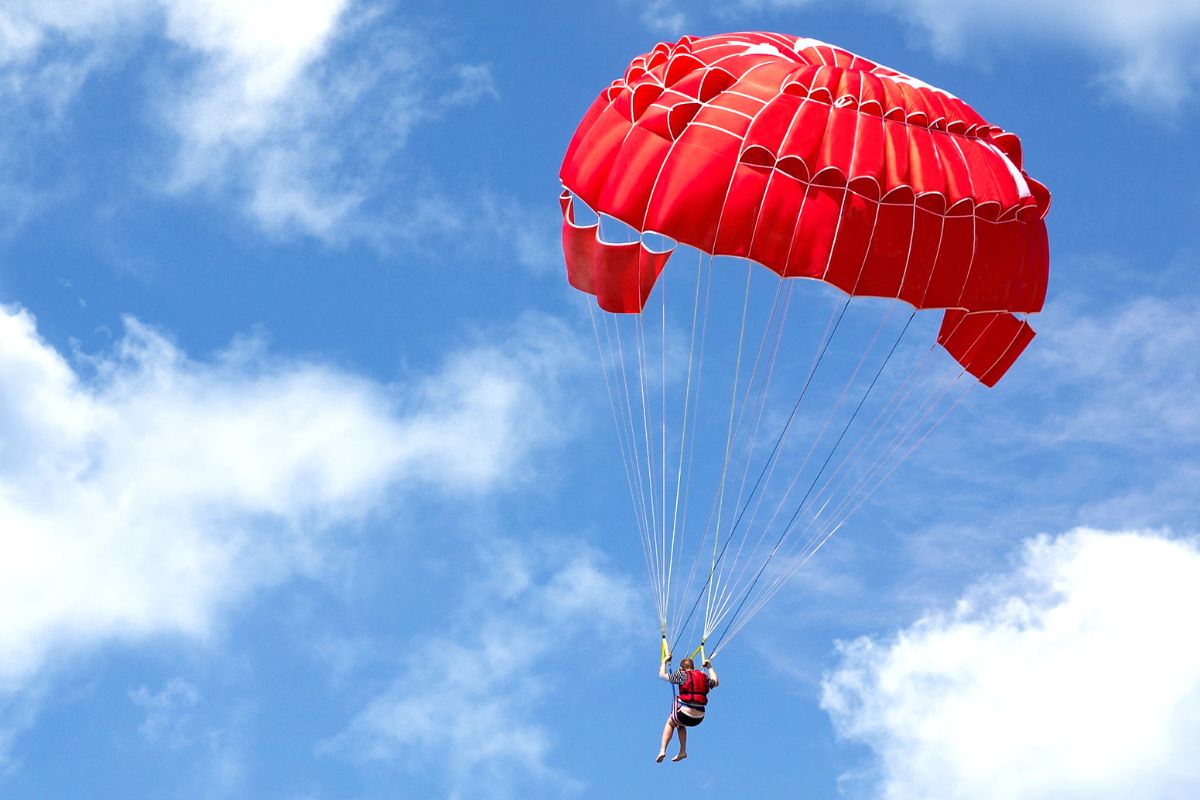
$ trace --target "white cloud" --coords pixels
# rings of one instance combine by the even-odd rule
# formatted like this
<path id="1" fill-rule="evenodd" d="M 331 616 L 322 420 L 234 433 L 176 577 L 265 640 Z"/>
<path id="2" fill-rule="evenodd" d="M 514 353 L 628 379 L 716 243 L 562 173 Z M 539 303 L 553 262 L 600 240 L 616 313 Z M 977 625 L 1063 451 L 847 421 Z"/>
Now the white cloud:
<path id="1" fill-rule="evenodd" d="M 555 206 L 532 208 L 510 198 L 501 198 L 485 193 L 481 198 L 482 216 L 481 232 L 491 252 L 499 241 L 510 244 L 518 265 L 536 275 L 558 274 L 563 260 L 560 229 L 562 222 L 561 215 Z"/>
<path id="2" fill-rule="evenodd" d="M 871 746 L 877 761 L 865 793 L 894 800 L 952 798 L 1055 800 L 1143 797 L 1193 798 L 1200 789 L 1200 766 L 1191 750 L 1200 733 L 1200 641 L 1193 635 L 1195 610 L 1200 602 L 1200 553 L 1195 542 L 1147 532 L 1107 532 L 1079 528 L 1058 538 L 1039 537 L 1027 542 L 1020 565 L 969 592 L 952 611 L 929 614 L 888 640 L 864 638 L 841 645 L 841 665 L 824 679 L 822 703 L 842 736 Z"/>
<path id="3" fill-rule="evenodd" d="M 1179 107 L 1193 93 L 1200 78 L 1200 4 L 1167 0 L 1132 2 L 1128 0 L 1013 0 L 1004 4 L 988 0 L 860 0 L 856 5 L 886 10 L 902 21 L 928 32 L 933 48 L 944 56 L 962 59 L 984 50 L 1004 52 L 1033 41 L 1068 44 L 1090 54 L 1099 66 L 1098 93 L 1118 97 L 1151 114 Z M 678 37 L 700 12 L 727 24 L 754 12 L 782 13 L 834 5 L 826 0 L 743 0 L 716 8 L 678 0 L 655 0 L 642 6 L 641 20 L 650 31 Z"/>
<path id="4" fill-rule="evenodd" d="M 152 742 L 162 742 L 173 747 L 185 746 L 190 740 L 189 728 L 191 713 L 201 701 L 201 696 L 196 686 L 178 676 L 168 681 L 161 690 L 154 692 L 144 685 L 128 693 L 131 702 L 145 713 L 145 719 L 138 729 L 142 736 Z"/>
<path id="5" fill-rule="evenodd" d="M 166 55 L 152 61 L 147 102 L 174 141 L 172 162 L 164 169 L 163 188 L 173 192 L 231 191 L 254 222 L 277 235 L 303 234 L 334 241 L 373 233 L 362 207 L 376 199 L 397 169 L 393 161 L 413 126 L 438 117 L 450 108 L 496 95 L 488 65 L 453 62 L 430 38 L 386 20 L 382 10 L 343 0 L 240 2 L 236 0 L 86 0 L 82 2 L 21 3 L 0 12 L 0 87 L 14 104 L 36 102 L 60 114 L 96 70 L 118 62 L 145 40 L 167 44 Z"/>
<path id="6" fill-rule="evenodd" d="M 1152 112 L 1159 106 L 1176 107 L 1191 93 L 1200 74 L 1195 65 L 1200 52 L 1200 5 L 1172 0 L 1146 0 L 1134 3 L 1127 0 L 1062 0 L 1052 3 L 1022 0 L 1001 4 L 980 0 L 880 0 L 904 19 L 914 18 L 933 35 L 932 44 L 943 53 L 962 56 L 979 47 L 1009 47 L 1022 40 L 1037 39 L 1068 42 L 1091 52 L 1102 66 L 1102 88 L 1127 100 L 1130 104 Z"/>
<path id="7" fill-rule="evenodd" d="M 0 588 L 0 695 L 26 687 L 56 654 L 76 653 L 102 642 L 166 634 L 204 637 L 211 632 L 222 610 L 248 592 L 321 567 L 323 533 L 404 499 L 404 490 L 474 493 L 517 483 L 530 474 L 528 455 L 563 436 L 560 379 L 579 359 L 570 334 L 553 321 L 533 318 L 451 356 L 439 372 L 401 386 L 383 386 L 326 364 L 270 358 L 258 340 L 239 341 L 211 362 L 192 360 L 160 334 L 130 318 L 116 347 L 75 367 L 39 337 L 27 311 L 0 310 Z"/>
<path id="8" fill-rule="evenodd" d="M 397 762 L 416 773 L 431 764 L 447 769 L 450 797 L 513 797 L 522 778 L 530 777 L 565 791 L 575 784 L 554 769 L 549 757 L 553 747 L 544 712 L 556 684 L 545 673 L 569 669 L 575 643 L 611 648 L 626 638 L 635 617 L 635 593 L 625 579 L 606 572 L 595 556 L 573 544 L 565 553 L 548 548 L 525 548 L 514 542 L 499 542 L 480 555 L 487 571 L 483 579 L 463 582 L 473 587 L 449 636 L 428 642 L 412 655 L 392 686 L 370 701 L 346 730 L 326 747 L 354 758 Z"/>
<path id="9" fill-rule="evenodd" d="M 1200 390 L 1200 375 L 1190 368 L 1200 347 L 1200 328 L 1194 324 L 1200 313 L 1200 299 L 1185 294 L 1169 300 L 1151 296 L 1135 297 L 1116 309 L 1103 309 L 1097 313 L 1081 313 L 1064 303 L 1046 321 L 1046 334 L 1036 357 L 1040 366 L 1054 375 L 1058 391 L 1078 392 L 1082 403 L 1056 422 L 1054 429 L 1059 438 L 1160 447 L 1165 445 L 1188 446 L 1200 445 L 1200 408 L 1194 399 Z"/>
<path id="10" fill-rule="evenodd" d="M 626 6 L 638 9 L 640 22 L 654 33 L 669 37 L 677 37 L 687 33 L 686 27 L 691 24 L 690 19 L 679 7 L 675 0 L 626 0 Z"/>

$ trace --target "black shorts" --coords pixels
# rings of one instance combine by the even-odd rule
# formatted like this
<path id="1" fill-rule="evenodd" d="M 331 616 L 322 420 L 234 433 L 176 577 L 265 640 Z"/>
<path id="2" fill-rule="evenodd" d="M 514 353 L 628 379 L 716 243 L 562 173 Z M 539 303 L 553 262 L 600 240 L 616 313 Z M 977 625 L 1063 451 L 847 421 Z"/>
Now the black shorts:
<path id="1" fill-rule="evenodd" d="M 686 727 L 694 727 L 699 725 L 703 720 L 703 716 L 699 717 L 694 717 L 681 712 L 681 706 L 688 705 L 681 702 L 677 702 L 672 718 L 677 724 Z M 688 707 L 704 711 L 702 707 L 693 706 Z"/>

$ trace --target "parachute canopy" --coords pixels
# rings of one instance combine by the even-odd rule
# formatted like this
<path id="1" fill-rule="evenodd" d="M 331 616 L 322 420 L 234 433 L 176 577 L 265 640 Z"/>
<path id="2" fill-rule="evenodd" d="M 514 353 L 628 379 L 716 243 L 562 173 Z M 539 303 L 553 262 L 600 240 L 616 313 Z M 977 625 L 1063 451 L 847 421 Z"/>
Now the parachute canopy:
<path id="1" fill-rule="evenodd" d="M 679 637 L 693 635 L 714 654 L 828 541 L 979 383 L 993 387 L 1035 336 L 1024 316 L 1042 309 L 1048 279 L 1047 190 L 1023 171 L 1020 141 L 947 92 L 826 43 L 772 33 L 739 33 L 667 42 L 640 56 L 592 103 L 569 144 L 561 171 L 564 249 L 569 282 L 596 299 L 588 302 L 624 467 L 659 615 L 664 651 Z M 699 264 L 679 259 L 663 270 L 676 246 L 700 252 Z M 927 343 L 916 350 L 901 345 L 910 329 Z M 938 326 L 919 310 L 942 309 Z M 955 373 L 940 380 L 937 361 Z M 934 338 L 958 364 L 937 353 Z"/>
<path id="2" fill-rule="evenodd" d="M 917 309 L 948 309 L 937 339 L 966 370 L 988 386 L 995 385 L 1034 337 L 1028 324 L 1013 315 L 1040 311 L 1046 293 L 1049 257 L 1044 217 L 1051 201 L 1047 190 L 1023 171 L 1020 141 L 947 92 L 829 44 L 775 33 L 737 33 L 662 43 L 632 61 L 623 76 L 602 91 L 579 124 L 561 167 L 564 247 L 570 284 L 595 296 L 602 310 L 620 313 L 640 313 L 670 253 L 650 250 L 643 241 L 614 244 L 601 241 L 597 225 L 577 224 L 573 197 L 642 233 L 654 233 L 713 255 L 747 258 L 785 277 L 805 277 L 830 283 L 850 295 L 899 298 Z"/>

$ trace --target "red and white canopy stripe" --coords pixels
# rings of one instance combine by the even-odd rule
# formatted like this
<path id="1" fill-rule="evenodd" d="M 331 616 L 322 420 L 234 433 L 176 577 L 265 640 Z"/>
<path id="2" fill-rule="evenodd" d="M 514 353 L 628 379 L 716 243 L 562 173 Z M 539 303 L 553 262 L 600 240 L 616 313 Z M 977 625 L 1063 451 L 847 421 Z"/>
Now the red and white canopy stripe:
<path id="1" fill-rule="evenodd" d="M 953 95 L 832 45 L 779 33 L 737 33 L 663 43 L 632 61 L 623 76 L 601 92 L 577 128 L 562 165 L 563 238 L 569 281 L 595 296 L 601 308 L 614 313 L 639 313 L 670 253 L 649 251 L 641 242 L 612 244 L 600 241 L 598 225 L 577 225 L 571 196 L 643 233 L 654 233 L 714 255 L 749 258 L 785 277 L 817 278 L 854 295 L 893 297 L 919 308 L 947 308 L 938 341 L 970 372 L 989 386 L 998 381 L 1034 337 L 1031 328 L 1014 314 L 1040 311 L 1046 292 L 1049 256 L 1044 218 L 1051 202 L 1047 189 L 1024 173 L 1019 138 L 991 124 Z"/>

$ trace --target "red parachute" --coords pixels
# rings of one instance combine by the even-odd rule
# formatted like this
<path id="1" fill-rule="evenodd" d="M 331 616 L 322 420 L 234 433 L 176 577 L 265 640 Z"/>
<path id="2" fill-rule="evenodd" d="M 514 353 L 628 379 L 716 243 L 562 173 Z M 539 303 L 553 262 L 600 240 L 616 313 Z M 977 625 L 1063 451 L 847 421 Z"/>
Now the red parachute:
<path id="1" fill-rule="evenodd" d="M 664 652 L 676 637 L 695 634 L 703 647 L 716 632 L 714 655 L 872 495 L 957 403 L 952 390 L 997 383 L 1035 336 L 1024 317 L 1042 308 L 1048 280 L 1047 189 L 1023 171 L 1020 141 L 947 92 L 824 42 L 771 33 L 737 33 L 662 43 L 633 62 L 592 104 L 574 134 L 561 168 L 564 249 L 569 281 L 610 314 L 592 315 L 611 408 L 661 623 Z M 947 383 L 922 382 L 929 361 L 945 361 L 929 342 L 906 376 L 901 341 L 920 309 L 944 309 L 936 340 L 961 366 Z M 856 298 L 895 298 L 912 308 L 892 348 L 877 348 L 896 303 Z M 705 253 L 694 272 L 662 273 L 675 244 Z M 851 301 L 871 314 L 886 306 L 876 334 L 848 333 Z M 823 282 L 841 292 L 813 286 L 789 320 L 788 305 L 796 277 Z M 824 334 L 805 328 L 831 296 L 836 298 Z M 631 242 L 601 232 L 609 219 L 624 225 Z M 826 356 L 835 335 L 850 347 L 848 357 Z M 745 265 L 744 287 L 723 284 L 737 267 Z M 770 269 L 767 295 L 751 283 Z M 668 302 L 668 282 L 683 296 Z M 721 302 L 744 291 L 742 302 Z"/>
<path id="2" fill-rule="evenodd" d="M 947 308 L 938 340 L 966 370 L 990 387 L 998 381 L 1035 336 L 1027 323 L 1012 314 L 1040 311 L 1046 292 L 1049 256 L 1044 218 L 1051 200 L 1047 189 L 1024 173 L 1019 138 L 987 122 L 964 102 L 949 93 L 837 47 L 808 39 L 772 33 L 737 33 L 663 43 L 633 60 L 623 75 L 600 94 L 578 126 L 562 165 L 563 240 L 570 284 L 596 296 L 602 310 L 635 313 L 642 308 L 670 253 L 653 252 L 640 243 L 608 244 L 599 240 L 597 226 L 576 225 L 571 196 L 641 232 L 653 232 L 714 255 L 745 257 L 783 276 L 821 279 L 854 296 L 896 297 L 920 309 Z"/>

